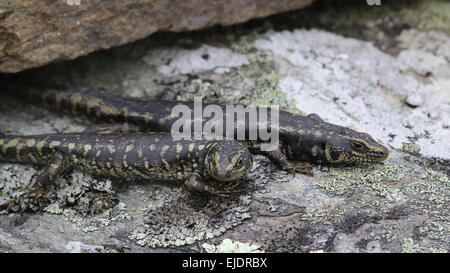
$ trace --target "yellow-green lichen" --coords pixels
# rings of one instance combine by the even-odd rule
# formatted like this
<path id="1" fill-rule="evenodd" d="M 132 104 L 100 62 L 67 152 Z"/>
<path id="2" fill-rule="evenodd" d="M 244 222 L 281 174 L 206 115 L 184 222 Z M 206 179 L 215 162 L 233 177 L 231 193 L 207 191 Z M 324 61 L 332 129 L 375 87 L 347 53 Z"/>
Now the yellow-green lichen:
<path id="1" fill-rule="evenodd" d="M 345 210 L 342 208 L 338 207 L 336 208 L 331 209 L 324 211 L 314 211 L 308 212 L 305 214 L 301 215 L 299 220 L 303 221 L 307 221 L 310 224 L 329 224 L 331 225 L 335 223 L 345 214 Z"/>
<path id="2" fill-rule="evenodd" d="M 256 91 L 253 95 L 252 104 L 257 105 L 278 105 L 281 109 L 285 109 L 292 112 L 298 112 L 298 109 L 296 107 L 296 103 L 287 103 L 286 95 L 279 86 L 279 83 L 282 77 L 278 71 L 273 71 L 268 74 L 266 74 L 258 78 L 256 82 L 257 86 Z"/>
<path id="3" fill-rule="evenodd" d="M 237 43 L 232 43 L 230 46 L 231 49 L 236 52 L 243 54 L 249 54 L 255 51 L 256 50 L 255 46 L 254 41 L 250 41 L 250 39 L 254 40 L 254 38 L 245 39 L 245 37 L 241 37 L 240 41 Z"/>
<path id="4" fill-rule="evenodd" d="M 417 1 L 413 6 L 408 6 L 400 11 L 400 17 L 403 18 L 403 21 L 409 22 L 415 25 L 420 29 L 426 30 L 433 29 L 438 29 L 446 31 L 448 34 L 450 31 L 450 4 L 448 1 L 438 0 L 428 0 L 424 1 Z"/>
<path id="5" fill-rule="evenodd" d="M 397 180 L 402 177 L 402 173 L 407 171 L 414 172 L 403 166 L 390 164 L 388 162 L 383 165 L 378 164 L 349 167 L 344 168 L 342 167 L 331 167 L 330 170 L 331 177 L 327 177 L 315 185 L 318 188 L 334 194 L 341 195 L 352 191 L 355 186 L 362 185 L 371 189 L 379 196 L 386 196 L 391 191 L 388 182 Z"/>
<path id="6" fill-rule="evenodd" d="M 61 208 L 58 202 L 53 202 L 55 203 L 52 203 L 43 209 L 45 211 L 52 214 L 58 215 L 63 214 L 64 211 L 65 210 Z"/>
<path id="7" fill-rule="evenodd" d="M 450 233 L 450 227 L 444 222 L 436 221 L 432 221 L 434 222 L 429 222 L 424 225 L 425 226 L 418 227 L 419 232 L 423 234 L 427 234 L 427 237 L 430 239 L 444 241 L 445 244 L 450 244 L 450 237 L 448 236 Z"/>
<path id="8" fill-rule="evenodd" d="M 414 153 L 419 153 L 420 151 L 420 146 L 418 144 L 410 143 L 403 143 L 402 148 L 403 151 Z"/>
<path id="9" fill-rule="evenodd" d="M 419 245 L 414 243 L 414 240 L 411 238 L 407 238 L 403 240 L 402 247 L 402 252 L 405 253 L 416 253 L 423 252 L 423 248 Z"/>
<path id="10" fill-rule="evenodd" d="M 448 253 L 448 250 L 440 248 L 434 248 L 432 247 L 427 250 L 431 253 Z"/>
<path id="11" fill-rule="evenodd" d="M 261 246 L 259 245 L 247 243 L 238 242 L 238 241 L 234 242 L 226 237 L 220 244 L 216 246 L 211 244 L 206 243 L 202 244 L 202 247 L 209 253 L 264 253 L 264 251 L 260 250 L 259 250 Z"/>
<path id="12" fill-rule="evenodd" d="M 416 180 L 408 184 L 404 187 L 403 192 L 414 198 L 415 203 L 422 207 L 426 206 L 427 207 L 435 209 L 440 209 L 445 208 L 450 201 L 447 193 L 440 187 L 433 182 L 420 179 L 416 179 Z"/>
<path id="13" fill-rule="evenodd" d="M 318 20 L 322 23 L 329 22 L 330 18 L 333 18 L 333 25 L 340 25 L 349 28 L 355 28 L 359 26 L 364 26 L 376 24 L 383 22 L 393 21 L 398 25 L 406 24 L 423 30 L 436 29 L 442 30 L 448 33 L 450 32 L 450 2 L 443 0 L 428 0 L 414 1 L 401 0 L 382 3 L 382 6 L 370 6 L 365 4 L 342 6 L 342 8 L 329 8 L 321 11 L 318 16 Z M 380 21 L 380 17 L 384 19 Z"/>
<path id="14" fill-rule="evenodd" d="M 450 187 L 450 181 L 449 176 L 448 176 L 444 174 L 434 174 L 427 177 L 427 180 L 433 181 L 437 181 L 442 182 L 445 186 Z"/>
<path id="15" fill-rule="evenodd" d="M 285 110 L 295 113 L 306 115 L 298 109 L 297 110 L 295 99 L 288 103 L 286 95 L 279 86 L 280 81 L 282 77 L 281 73 L 277 71 L 273 61 L 265 57 L 265 55 L 259 54 L 250 58 L 250 64 L 246 65 L 235 71 L 237 73 L 231 76 L 235 77 L 239 81 L 250 81 L 254 83 L 254 87 L 250 89 L 253 91 L 244 99 L 242 99 L 241 103 L 246 104 L 250 104 L 258 106 L 267 106 L 276 105 Z M 249 91 L 237 90 L 238 94 L 245 94 Z"/>

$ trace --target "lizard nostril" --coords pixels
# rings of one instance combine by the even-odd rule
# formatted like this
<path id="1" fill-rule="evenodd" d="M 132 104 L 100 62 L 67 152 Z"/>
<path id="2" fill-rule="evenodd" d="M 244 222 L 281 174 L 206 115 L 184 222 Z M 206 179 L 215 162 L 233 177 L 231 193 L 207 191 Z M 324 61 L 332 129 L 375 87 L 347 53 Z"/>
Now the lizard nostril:
<path id="1" fill-rule="evenodd" d="M 224 179 L 228 178 L 228 173 L 227 171 L 217 170 L 216 175 L 216 177 L 220 179 Z"/>

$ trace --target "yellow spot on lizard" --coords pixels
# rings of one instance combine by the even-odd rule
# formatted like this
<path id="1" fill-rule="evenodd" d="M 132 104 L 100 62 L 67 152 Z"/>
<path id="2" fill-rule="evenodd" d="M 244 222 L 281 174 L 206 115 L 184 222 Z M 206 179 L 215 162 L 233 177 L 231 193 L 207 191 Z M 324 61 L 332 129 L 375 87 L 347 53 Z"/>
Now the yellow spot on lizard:
<path id="1" fill-rule="evenodd" d="M 68 144 L 69 152 L 70 154 L 71 150 L 73 150 L 75 148 L 75 144 L 74 143 L 70 143 Z"/>
<path id="2" fill-rule="evenodd" d="M 42 150 L 46 143 L 46 141 L 44 140 L 39 141 L 36 145 L 36 147 L 39 153 L 42 154 Z"/>
<path id="3" fill-rule="evenodd" d="M 161 156 L 163 157 L 165 153 L 170 147 L 168 145 L 164 145 L 161 149 Z"/>
<path id="4" fill-rule="evenodd" d="M 49 144 L 49 148 L 52 149 L 55 147 L 59 146 L 60 144 L 61 146 L 61 142 L 59 141 L 53 140 L 55 141 L 51 141 Z"/>
<path id="5" fill-rule="evenodd" d="M 134 149 L 134 145 L 132 144 L 131 144 L 127 146 L 125 150 L 125 153 L 127 153 L 133 149 Z"/>
<path id="6" fill-rule="evenodd" d="M 91 144 L 88 144 L 84 145 L 84 156 L 86 156 L 89 151 L 90 151 L 92 147 Z"/>
<path id="7" fill-rule="evenodd" d="M 15 147 L 19 141 L 21 139 L 17 138 L 15 138 L 11 140 L 3 147 L 2 152 L 5 153 L 6 153 L 6 150 L 10 147 Z"/>
<path id="8" fill-rule="evenodd" d="M 33 147 L 35 144 L 36 143 L 34 139 L 28 139 L 26 143 L 28 147 Z"/>
<path id="9" fill-rule="evenodd" d="M 182 144 L 181 143 L 177 143 L 176 147 L 176 151 L 177 153 L 181 153 L 181 152 L 183 148 Z"/>
<path id="10" fill-rule="evenodd" d="M 193 143 L 189 144 L 188 148 L 191 153 L 194 149 L 195 145 L 196 144 Z"/>

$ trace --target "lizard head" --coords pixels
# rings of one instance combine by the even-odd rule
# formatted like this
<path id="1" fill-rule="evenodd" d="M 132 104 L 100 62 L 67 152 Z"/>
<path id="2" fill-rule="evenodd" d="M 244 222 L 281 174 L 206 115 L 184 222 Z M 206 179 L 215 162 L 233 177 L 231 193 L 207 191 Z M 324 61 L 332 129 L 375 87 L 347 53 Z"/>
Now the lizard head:
<path id="1" fill-rule="evenodd" d="M 237 141 L 232 140 L 230 141 L 226 141 L 216 142 L 209 150 L 205 159 L 205 166 L 210 176 L 219 181 L 230 181 L 239 179 L 247 175 L 251 169 L 253 164 L 253 158 L 249 151 Z"/>
<path id="2" fill-rule="evenodd" d="M 388 149 L 376 141 L 368 134 L 363 132 L 359 132 L 349 128 L 336 125 L 325 122 L 321 118 L 314 114 L 310 114 L 307 118 L 308 128 L 304 129 L 301 136 L 294 137 L 290 136 L 287 140 L 288 147 L 292 147 L 288 153 L 294 159 L 306 160 L 321 163 L 344 164 L 349 164 L 367 162 L 380 162 L 384 160 L 388 157 L 389 153 Z"/>
<path id="3" fill-rule="evenodd" d="M 373 162 L 380 162 L 384 160 L 388 157 L 389 153 L 388 149 L 376 141 L 367 133 L 359 132 L 346 128 L 347 133 L 338 135 L 334 137 L 329 138 L 324 141 L 324 155 L 327 163 L 345 164 L 350 163 Z"/>

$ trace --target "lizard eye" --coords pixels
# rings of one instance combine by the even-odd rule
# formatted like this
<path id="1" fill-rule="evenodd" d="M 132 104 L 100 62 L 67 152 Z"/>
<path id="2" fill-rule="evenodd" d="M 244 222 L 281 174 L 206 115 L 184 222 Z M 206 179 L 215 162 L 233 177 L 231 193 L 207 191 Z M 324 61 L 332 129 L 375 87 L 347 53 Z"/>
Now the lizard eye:
<path id="1" fill-rule="evenodd" d="M 358 142 L 352 142 L 352 148 L 356 150 L 364 150 L 364 145 Z"/>
<path id="2" fill-rule="evenodd" d="M 241 167 L 242 165 L 242 159 L 239 159 L 236 164 L 238 166 L 236 167 Z"/>

